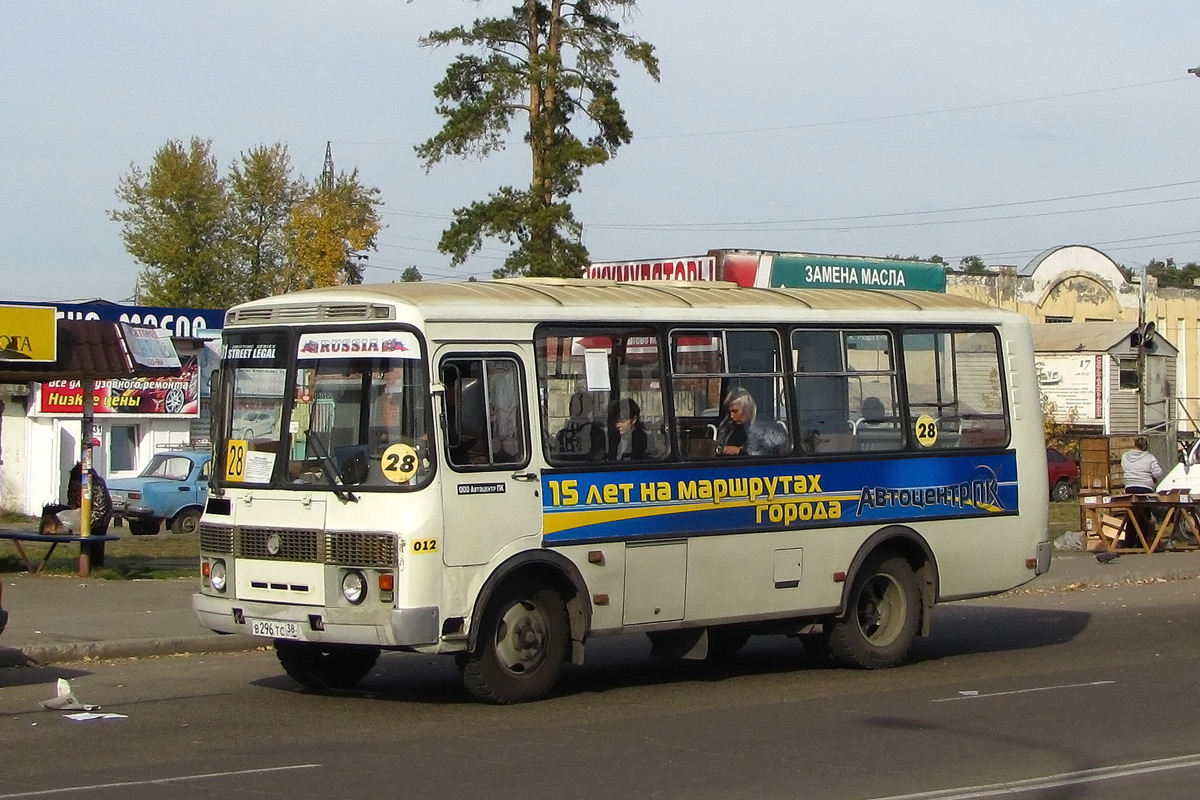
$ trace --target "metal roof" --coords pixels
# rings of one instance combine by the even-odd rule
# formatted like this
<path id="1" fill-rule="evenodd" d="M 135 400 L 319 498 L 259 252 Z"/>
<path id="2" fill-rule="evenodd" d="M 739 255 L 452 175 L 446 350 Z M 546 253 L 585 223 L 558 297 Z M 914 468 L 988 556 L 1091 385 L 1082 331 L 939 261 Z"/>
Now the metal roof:
<path id="1" fill-rule="evenodd" d="M 1117 321 L 1113 322 L 1045 323 L 1031 325 L 1035 352 L 1106 352 L 1127 339 L 1137 326 L 1136 322 Z"/>
<path id="2" fill-rule="evenodd" d="M 57 359 L 53 362 L 34 362 L 8 361 L 0 362 L 0 382 L 18 383 L 32 381 L 69 380 L 96 380 L 131 377 L 151 377 L 174 376 L 180 373 L 179 368 L 147 368 L 132 362 L 117 323 L 94 320 L 76 320 L 60 319 L 57 323 Z"/>
<path id="3" fill-rule="evenodd" d="M 635 281 L 623 282 L 577 279 L 526 278 L 476 282 L 435 283 L 415 282 L 315 289 L 256 301 L 231 309 L 226 323 L 304 321 L 370 320 L 370 303 L 391 303 L 414 308 L 423 319 L 557 320 L 583 317 L 580 311 L 610 313 L 613 318 L 636 319 L 649 316 L 646 309 L 654 309 L 654 316 L 669 319 L 697 318 L 696 309 L 740 309 L 748 319 L 762 320 L 777 315 L 781 320 L 800 311 L 874 311 L 879 313 L 986 311 L 998 316 L 1010 315 L 970 299 L 941 293 L 915 291 L 745 288 L 726 282 Z"/>
<path id="4" fill-rule="evenodd" d="M 1087 352 L 1094 353 L 1118 350 L 1124 352 L 1132 349 L 1128 343 L 1129 336 L 1137 327 L 1137 323 L 1129 321 L 1108 321 L 1104 322 L 1042 323 L 1031 325 L 1035 351 L 1040 353 L 1063 352 Z M 1155 335 L 1156 354 L 1163 354 L 1163 347 L 1172 355 L 1177 352 L 1176 348 L 1160 335 Z"/>

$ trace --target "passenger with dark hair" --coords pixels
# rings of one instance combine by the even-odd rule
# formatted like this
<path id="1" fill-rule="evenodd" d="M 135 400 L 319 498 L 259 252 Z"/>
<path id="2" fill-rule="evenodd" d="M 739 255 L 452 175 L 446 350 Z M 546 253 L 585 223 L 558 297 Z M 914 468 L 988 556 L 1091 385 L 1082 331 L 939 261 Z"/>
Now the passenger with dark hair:
<path id="1" fill-rule="evenodd" d="M 640 408 L 634 399 L 624 398 L 611 402 L 607 415 L 607 459 L 612 460 L 644 460 L 647 456 L 648 438 L 640 418 Z"/>

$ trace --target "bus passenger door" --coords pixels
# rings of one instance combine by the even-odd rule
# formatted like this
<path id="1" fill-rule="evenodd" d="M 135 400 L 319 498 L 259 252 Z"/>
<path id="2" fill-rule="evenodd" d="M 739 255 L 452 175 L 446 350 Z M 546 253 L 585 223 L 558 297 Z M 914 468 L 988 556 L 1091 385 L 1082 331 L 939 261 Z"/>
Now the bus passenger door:
<path id="1" fill-rule="evenodd" d="M 525 367 L 534 363 L 531 347 L 457 345 L 439 349 L 436 364 L 444 390 L 439 424 L 442 434 L 444 539 L 442 549 L 444 561 L 449 567 L 487 563 L 508 543 L 520 537 L 541 534 L 541 452 L 531 442 L 530 378 Z"/>

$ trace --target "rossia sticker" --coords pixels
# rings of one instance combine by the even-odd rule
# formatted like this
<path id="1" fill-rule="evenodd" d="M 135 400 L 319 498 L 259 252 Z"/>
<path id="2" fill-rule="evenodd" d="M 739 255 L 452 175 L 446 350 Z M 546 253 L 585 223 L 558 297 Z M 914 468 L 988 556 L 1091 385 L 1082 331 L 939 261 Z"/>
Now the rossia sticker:
<path id="1" fill-rule="evenodd" d="M 298 345 L 298 359 L 311 359 L 382 356 L 395 358 L 418 359 L 420 354 L 416 338 L 413 334 L 405 332 L 348 332 L 344 333 L 306 333 L 301 336 Z"/>

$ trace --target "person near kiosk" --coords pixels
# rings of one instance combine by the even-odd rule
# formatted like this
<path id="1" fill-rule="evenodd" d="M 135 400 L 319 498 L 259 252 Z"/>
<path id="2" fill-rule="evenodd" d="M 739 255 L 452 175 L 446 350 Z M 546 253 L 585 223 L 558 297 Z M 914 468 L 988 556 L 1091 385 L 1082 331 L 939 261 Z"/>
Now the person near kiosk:
<path id="1" fill-rule="evenodd" d="M 1163 470 L 1154 455 L 1148 452 L 1148 443 L 1146 437 L 1138 436 L 1133 440 L 1133 447 L 1122 454 L 1121 465 L 1126 493 L 1138 495 L 1155 494 L 1155 487 L 1162 476 Z M 1153 541 L 1156 521 L 1150 507 L 1139 508 L 1135 505 L 1133 514 L 1138 526 L 1148 543 Z M 1123 547 L 1138 548 L 1143 547 L 1135 531 L 1126 529 Z"/>

